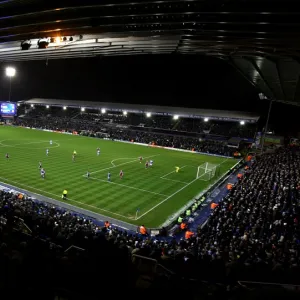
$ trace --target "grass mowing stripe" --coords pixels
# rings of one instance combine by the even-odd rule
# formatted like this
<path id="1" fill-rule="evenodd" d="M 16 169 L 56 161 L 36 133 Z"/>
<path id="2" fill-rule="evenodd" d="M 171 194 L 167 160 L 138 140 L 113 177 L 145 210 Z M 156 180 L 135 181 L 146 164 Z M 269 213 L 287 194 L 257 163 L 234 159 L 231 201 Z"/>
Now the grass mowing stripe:
<path id="1" fill-rule="evenodd" d="M 220 164 L 223 158 L 209 156 L 135 145 L 85 137 L 64 135 L 42 131 L 2 126 L 0 130 L 1 140 L 10 140 L 10 147 L 0 147 L 0 168 L 1 176 L 5 177 L 7 183 L 18 182 L 22 188 L 24 183 L 30 191 L 35 192 L 39 189 L 43 195 L 55 194 L 54 199 L 61 200 L 60 195 L 66 184 L 71 199 L 75 201 L 74 205 L 126 221 L 131 218 L 130 223 L 137 224 L 142 223 L 146 226 L 155 227 L 164 222 L 169 215 L 180 208 L 195 195 L 208 186 L 209 182 L 200 181 L 174 194 L 186 184 L 174 181 L 175 180 L 189 182 L 195 178 L 197 167 L 205 162 Z M 92 172 L 106 169 L 93 175 L 103 181 L 107 179 L 107 168 L 110 168 L 113 181 L 120 182 L 118 176 L 120 169 L 124 168 L 125 175 L 123 184 L 137 189 L 129 189 L 116 185 L 109 185 L 104 182 L 87 181 L 83 176 L 88 170 Z M 170 200 L 163 203 L 156 209 L 143 216 L 137 222 L 132 218 L 139 206 L 142 214 L 165 199 L 166 197 L 146 192 L 148 191 L 168 195 L 175 194 Z M 144 163 L 139 165 L 138 160 L 139 156 L 146 157 L 153 156 L 154 164 L 153 168 L 145 170 Z M 165 180 L 158 178 L 174 170 L 177 165 L 190 165 L 177 174 L 173 173 L 166 177 L 173 180 Z M 220 175 L 234 165 L 235 160 L 228 160 L 220 166 Z M 41 160 L 46 170 L 46 180 L 41 180 L 37 162 Z M 52 148 L 44 142 L 51 139 L 60 144 L 60 147 Z M 71 158 L 74 149 L 79 153 L 74 164 Z M 10 153 L 11 158 L 8 162 L 4 158 L 6 152 Z M 96 151 L 97 146 L 101 148 L 101 155 L 97 158 Z M 50 149 L 50 155 L 46 157 L 45 148 Z M 133 157 L 133 163 L 128 163 L 131 159 L 124 159 Z M 13 144 L 21 144 L 16 147 L 11 147 Z M 115 168 L 111 165 L 112 160 Z"/>

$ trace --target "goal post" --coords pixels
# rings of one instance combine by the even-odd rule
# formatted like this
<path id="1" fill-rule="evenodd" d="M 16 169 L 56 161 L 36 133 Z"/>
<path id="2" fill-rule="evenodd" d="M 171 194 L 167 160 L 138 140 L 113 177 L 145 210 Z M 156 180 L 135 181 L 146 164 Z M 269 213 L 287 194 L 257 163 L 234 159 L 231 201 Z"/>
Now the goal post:
<path id="1" fill-rule="evenodd" d="M 196 179 L 200 179 L 206 181 L 210 180 L 217 175 L 217 170 L 218 166 L 219 165 L 206 162 L 199 166 L 198 166 L 197 170 Z"/>

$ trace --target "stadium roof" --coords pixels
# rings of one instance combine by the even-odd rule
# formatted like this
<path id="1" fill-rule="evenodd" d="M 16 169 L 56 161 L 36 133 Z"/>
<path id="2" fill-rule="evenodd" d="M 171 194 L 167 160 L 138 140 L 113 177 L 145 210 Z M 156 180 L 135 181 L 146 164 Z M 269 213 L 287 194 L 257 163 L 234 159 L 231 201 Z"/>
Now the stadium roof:
<path id="1" fill-rule="evenodd" d="M 72 100 L 50 99 L 34 98 L 29 100 L 19 101 L 21 103 L 31 105 L 31 104 L 36 105 L 62 106 L 71 107 L 97 109 L 104 109 L 112 111 L 123 111 L 139 113 L 148 113 L 166 115 L 177 115 L 182 117 L 199 118 L 206 118 L 231 121 L 244 121 L 252 123 L 258 122 L 259 116 L 251 113 L 243 112 L 201 109 L 199 109 L 176 107 L 159 106 L 147 105 L 130 104 L 118 103 L 96 102 Z"/>
<path id="2" fill-rule="evenodd" d="M 271 99 L 300 106 L 300 49 L 299 45 L 300 19 L 299 0 L 253 0 L 249 1 L 209 0 L 145 1 L 133 2 L 122 0 L 72 0 L 8 0 L 0 2 L 0 61 L 5 62 L 28 60 L 46 60 L 68 58 L 146 54 L 199 54 L 213 56 L 224 59 L 233 66 L 250 82 L 255 86 L 263 99 Z M 24 48 L 30 46 L 29 50 L 21 50 L 21 42 Z"/>

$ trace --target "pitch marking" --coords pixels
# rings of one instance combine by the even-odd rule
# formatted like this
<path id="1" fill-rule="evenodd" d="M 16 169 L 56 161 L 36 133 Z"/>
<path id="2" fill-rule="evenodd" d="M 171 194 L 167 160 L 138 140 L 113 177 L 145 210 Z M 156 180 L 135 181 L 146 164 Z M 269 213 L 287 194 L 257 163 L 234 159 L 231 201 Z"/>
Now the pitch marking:
<path id="1" fill-rule="evenodd" d="M 175 192 L 171 195 L 166 198 L 162 201 L 157 204 L 147 211 L 139 216 L 139 217 L 135 219 L 137 220 L 141 218 L 147 214 L 152 211 L 159 206 L 170 199 L 171 198 L 183 190 L 187 187 L 191 185 L 191 184 L 195 182 L 204 175 L 206 174 L 204 173 L 199 177 L 193 180 Z M 218 166 L 228 160 L 226 158 L 224 161 L 217 165 Z"/>
<path id="2" fill-rule="evenodd" d="M 184 184 L 188 184 L 188 182 L 184 182 L 179 180 L 175 180 L 167 178 L 162 178 L 160 179 L 167 180 L 180 183 Z"/>
<path id="3" fill-rule="evenodd" d="M 7 147 L 15 148 L 28 149 L 34 149 L 34 148 L 28 147 L 19 147 L 17 146 L 27 145 L 36 144 L 49 143 L 49 141 L 30 142 L 26 143 L 22 143 L 11 145 L 3 144 L 3 142 L 8 141 L 10 140 L 3 140 L 1 141 L 0 142 L 0 146 Z M 60 146 L 60 144 L 54 141 L 53 140 L 53 144 L 57 144 L 54 146 L 49 144 L 49 145 L 51 149 L 56 148 Z M 45 149 L 46 147 L 47 146 L 40 148 L 35 148 L 36 149 Z"/>
<path id="4" fill-rule="evenodd" d="M 171 172 L 170 172 L 160 177 L 162 179 L 166 179 L 164 177 L 168 176 L 168 175 L 173 173 L 177 171 L 173 171 Z M 181 167 L 179 168 L 182 169 L 186 167 L 186 165 Z"/>
<path id="5" fill-rule="evenodd" d="M 107 170 L 112 169 L 116 167 L 117 167 L 128 164 L 133 163 L 138 161 L 136 159 L 128 162 L 127 162 L 114 166 L 106 168 L 92 172 L 89 173 L 92 174 L 93 174 Z M 154 155 L 146 157 L 144 158 L 149 158 L 161 155 L 159 153 L 158 155 Z M 87 175 L 82 175 L 85 176 Z"/>
<path id="6" fill-rule="evenodd" d="M 70 201 L 79 204 L 89 207 L 91 207 L 114 215 L 122 217 L 130 220 L 130 218 L 117 213 L 112 212 L 108 210 L 95 206 L 88 204 L 72 199 L 68 198 L 66 202 L 64 203 L 68 203 L 68 201 Z M 8 182 L 14 183 L 21 186 L 24 186 L 33 190 L 34 190 L 50 195 L 60 198 L 61 198 L 61 196 L 36 188 L 25 184 L 14 181 L 1 177 L 0 178 Z M 55 199 L 55 200 L 60 201 L 60 200 Z M 36 193 L 32 192 L 33 193 L 35 194 Z M 41 195 L 39 196 L 44 196 L 42 195 Z"/>
<path id="7" fill-rule="evenodd" d="M 123 184 L 110 181 L 110 182 L 106 180 L 101 179 L 92 177 L 89 178 L 95 180 L 103 182 L 105 182 L 109 184 L 113 184 L 125 187 L 131 189 L 138 190 L 144 192 L 153 194 L 163 196 L 165 197 L 169 195 L 167 195 L 163 194 L 154 192 L 139 188 L 130 186 L 128 185 Z"/>
<path id="8" fill-rule="evenodd" d="M 111 161 L 111 165 L 112 163 L 113 167 L 115 167 L 117 166 L 113 163 L 118 160 L 132 159 L 134 159 L 132 157 L 130 158 L 118 158 Z"/>

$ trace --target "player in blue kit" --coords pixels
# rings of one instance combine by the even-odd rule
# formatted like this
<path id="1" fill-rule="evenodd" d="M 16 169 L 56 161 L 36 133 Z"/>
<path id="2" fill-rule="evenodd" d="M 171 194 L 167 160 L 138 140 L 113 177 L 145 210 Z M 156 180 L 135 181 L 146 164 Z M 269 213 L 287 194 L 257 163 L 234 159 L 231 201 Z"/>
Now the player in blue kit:
<path id="1" fill-rule="evenodd" d="M 45 170 L 42 168 L 40 172 L 42 179 L 45 179 Z"/>

